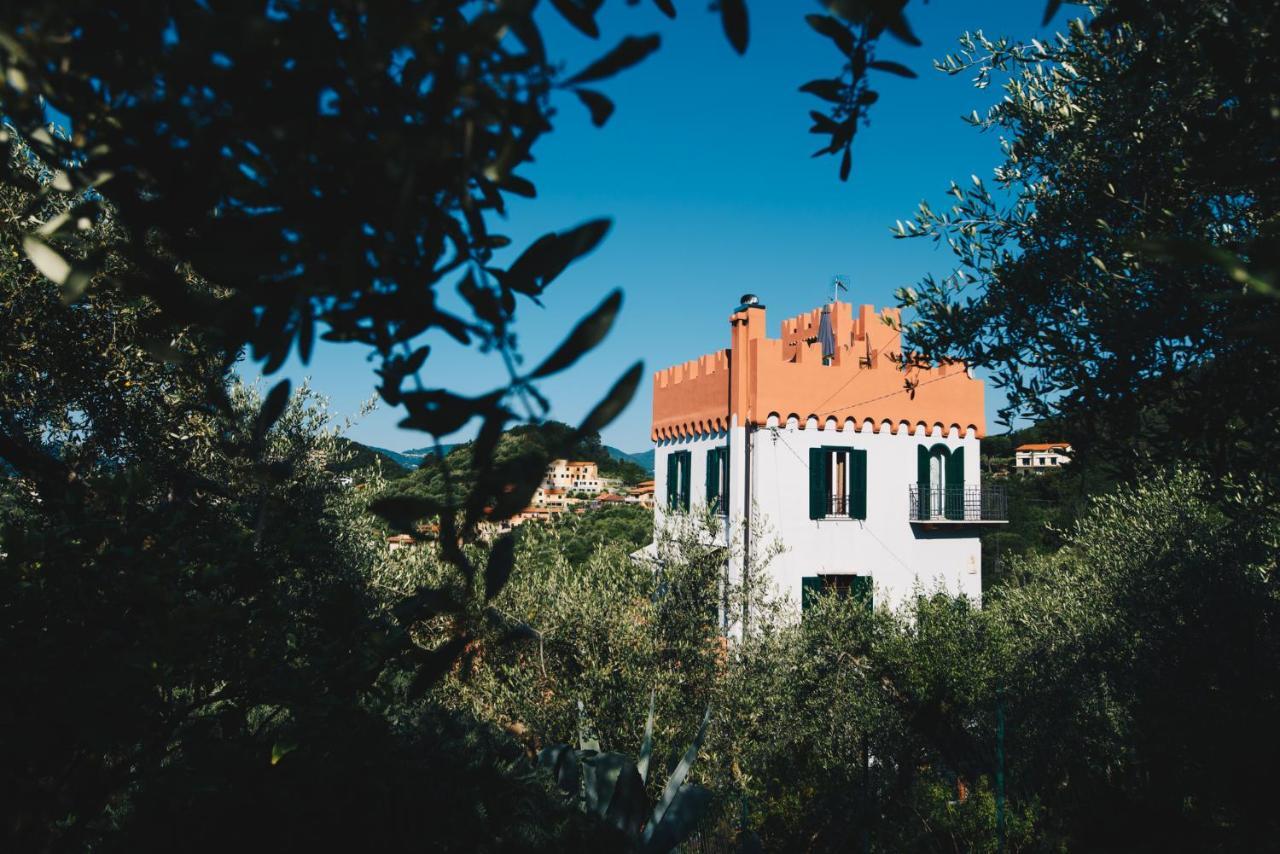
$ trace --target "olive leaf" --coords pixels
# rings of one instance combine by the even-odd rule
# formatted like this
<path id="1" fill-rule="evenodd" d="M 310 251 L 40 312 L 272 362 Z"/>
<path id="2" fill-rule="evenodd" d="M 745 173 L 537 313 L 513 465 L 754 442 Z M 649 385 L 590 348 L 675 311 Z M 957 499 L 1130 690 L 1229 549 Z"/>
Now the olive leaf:
<path id="1" fill-rule="evenodd" d="M 579 435 L 597 432 L 614 420 L 632 399 L 638 386 L 643 368 L 643 361 L 637 361 L 620 378 L 601 401 L 588 415 L 579 428 Z"/>
<path id="2" fill-rule="evenodd" d="M 255 420 L 252 430 L 251 445 L 254 449 L 260 449 L 267 433 L 281 417 L 288 402 L 291 389 L 291 383 L 287 378 L 277 383 L 271 390 L 266 397 Z"/>
<path id="3" fill-rule="evenodd" d="M 917 78 L 918 75 L 911 69 L 899 63 L 885 60 L 878 60 L 868 63 L 868 67 L 874 69 L 890 73 L 907 78 Z"/>
<path id="4" fill-rule="evenodd" d="M 651 34 L 646 36 L 627 36 L 613 49 L 580 72 L 566 80 L 563 85 L 568 86 L 605 79 L 638 63 L 659 48 L 661 40 L 658 34 Z"/>
<path id="5" fill-rule="evenodd" d="M 574 93 L 589 111 L 592 123 L 597 127 L 602 127 L 615 110 L 613 101 L 601 93 L 590 89 L 575 88 Z"/>
<path id="6" fill-rule="evenodd" d="M 530 374 L 530 378 L 542 378 L 572 366 L 580 357 L 600 343 L 610 330 L 618 313 L 622 300 L 622 291 L 614 289 L 601 304 L 579 322 L 557 349 Z"/>
<path id="7" fill-rule="evenodd" d="M 733 49 L 739 54 L 744 54 L 748 45 L 749 33 L 749 26 L 747 10 L 744 0 L 720 0 L 719 5 L 723 29 Z"/>

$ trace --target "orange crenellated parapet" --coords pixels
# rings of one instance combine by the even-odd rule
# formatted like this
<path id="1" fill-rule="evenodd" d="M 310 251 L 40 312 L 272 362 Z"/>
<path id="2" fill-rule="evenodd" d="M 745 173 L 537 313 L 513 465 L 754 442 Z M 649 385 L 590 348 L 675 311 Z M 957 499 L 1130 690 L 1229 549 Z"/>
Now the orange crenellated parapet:
<path id="1" fill-rule="evenodd" d="M 979 438 L 985 433 L 984 384 L 969 375 L 961 363 L 902 369 L 898 309 L 875 310 L 871 305 L 860 305 L 855 315 L 852 304 L 836 302 L 830 305 L 835 354 L 825 361 L 818 340 L 822 308 L 782 321 L 781 338 L 765 337 L 765 308 L 755 305 L 737 310 L 731 317 L 731 347 L 654 374 L 653 438 L 660 439 L 704 434 L 727 429 L 735 417 L 739 424 L 765 425 L 772 416 L 784 424 L 794 417 L 802 427 L 814 422 L 823 430 L 833 421 L 841 429 L 851 423 L 858 430 L 869 422 L 879 431 L 886 422 L 896 431 L 904 423 L 910 431 L 957 430 L 961 436 L 971 429 Z"/>
<path id="2" fill-rule="evenodd" d="M 727 348 L 654 373 L 653 420 L 652 434 L 654 438 L 670 438 L 722 431 L 726 429 L 729 404 L 729 351 Z"/>

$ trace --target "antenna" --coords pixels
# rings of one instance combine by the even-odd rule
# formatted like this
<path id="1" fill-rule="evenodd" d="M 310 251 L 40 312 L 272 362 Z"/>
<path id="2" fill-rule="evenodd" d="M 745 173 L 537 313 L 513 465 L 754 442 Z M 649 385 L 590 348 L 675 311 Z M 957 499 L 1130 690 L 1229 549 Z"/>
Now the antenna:
<path id="1" fill-rule="evenodd" d="M 831 284 L 832 292 L 831 302 L 837 302 L 839 291 L 848 291 L 849 276 L 846 274 L 837 274 L 832 276 Z"/>

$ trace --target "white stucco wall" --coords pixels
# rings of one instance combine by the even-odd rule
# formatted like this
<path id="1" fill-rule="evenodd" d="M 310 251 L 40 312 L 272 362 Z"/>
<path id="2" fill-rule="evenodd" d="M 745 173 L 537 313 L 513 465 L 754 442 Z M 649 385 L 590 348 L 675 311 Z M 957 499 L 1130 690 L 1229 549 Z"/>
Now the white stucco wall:
<path id="1" fill-rule="evenodd" d="M 873 578 L 876 606 L 894 607 L 912 594 L 917 584 L 927 592 L 939 586 L 979 602 L 981 595 L 981 554 L 977 528 L 972 524 L 952 523 L 927 526 L 910 523 L 909 487 L 917 482 L 918 447 L 938 444 L 965 449 L 964 485 L 980 486 L 980 446 L 972 430 L 962 437 L 954 428 L 946 436 L 936 427 L 846 422 L 839 425 L 832 419 L 822 431 L 812 419 L 803 429 L 794 419 L 783 424 L 771 417 L 769 426 L 753 429 L 750 438 L 750 490 L 757 516 L 752 529 L 753 564 L 774 540 L 786 549 L 765 568 L 776 591 L 800 602 L 802 577 L 829 574 L 869 575 Z M 745 430 L 737 428 L 727 432 L 658 442 L 655 451 L 655 523 L 660 529 L 666 516 L 667 458 L 672 451 L 691 451 L 691 509 L 698 513 L 705 507 L 706 451 L 731 443 L 730 523 L 723 536 L 737 543 L 745 501 Z M 848 447 L 867 451 L 867 519 L 809 519 L 809 449 L 822 446 Z M 738 581 L 737 548 L 730 566 L 731 578 Z"/>
<path id="2" fill-rule="evenodd" d="M 909 487 L 917 481 L 917 446 L 942 443 L 951 448 L 964 447 L 964 479 L 967 487 L 980 484 L 979 441 L 972 431 L 962 438 L 954 428 L 945 436 L 939 428 L 880 425 L 829 422 L 821 431 L 812 419 L 803 430 L 797 422 L 779 423 L 772 417 L 769 427 L 756 428 L 751 438 L 753 495 L 757 509 L 787 551 L 774 559 L 768 569 L 778 589 L 799 602 L 803 576 L 848 573 L 873 577 L 876 605 L 895 606 L 911 594 L 917 581 L 925 591 L 940 585 L 952 593 L 962 593 L 977 601 L 981 595 L 980 541 L 975 526 L 957 523 L 936 526 L 934 530 L 909 522 Z M 826 445 L 862 449 L 867 451 L 867 519 L 809 519 L 809 449 Z M 757 541 L 757 553 L 765 545 Z"/>
<path id="3" fill-rule="evenodd" d="M 672 452 L 687 451 L 691 452 L 691 472 L 690 511 L 697 513 L 706 512 L 706 479 L 707 451 L 730 444 L 728 431 L 717 432 L 692 438 L 660 441 L 656 444 L 654 466 L 655 492 L 655 526 L 661 528 L 667 512 L 667 459 Z M 730 480 L 733 487 L 733 475 L 731 471 Z"/>

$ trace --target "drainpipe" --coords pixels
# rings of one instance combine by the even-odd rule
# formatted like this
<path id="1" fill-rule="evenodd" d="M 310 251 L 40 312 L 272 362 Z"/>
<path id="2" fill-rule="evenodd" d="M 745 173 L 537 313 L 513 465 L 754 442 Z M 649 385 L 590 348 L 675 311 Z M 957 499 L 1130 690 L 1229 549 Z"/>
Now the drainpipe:
<path id="1" fill-rule="evenodd" d="M 740 489 L 743 501 L 731 500 L 729 526 L 725 533 L 731 541 L 732 531 L 741 531 L 743 538 L 741 556 L 731 556 L 727 580 L 732 581 L 736 574 L 739 584 L 745 586 L 750 549 L 751 484 L 750 480 L 751 422 L 754 412 L 751 383 L 755 367 L 751 364 L 753 340 L 764 337 L 766 317 L 765 308 L 754 295 L 745 293 L 730 316 L 730 348 L 728 364 L 729 398 L 729 440 L 732 474 L 730 478 L 731 490 Z M 740 526 L 735 514 L 741 512 L 742 518 Z"/>
<path id="2" fill-rule="evenodd" d="M 749 616 L 749 598 L 746 594 L 750 578 L 751 552 L 752 482 L 752 437 L 756 428 L 748 422 L 743 434 L 745 458 L 743 476 L 744 496 L 743 519 L 743 546 L 741 580 L 744 593 L 742 608 L 742 635 L 745 639 L 748 628 Z"/>

